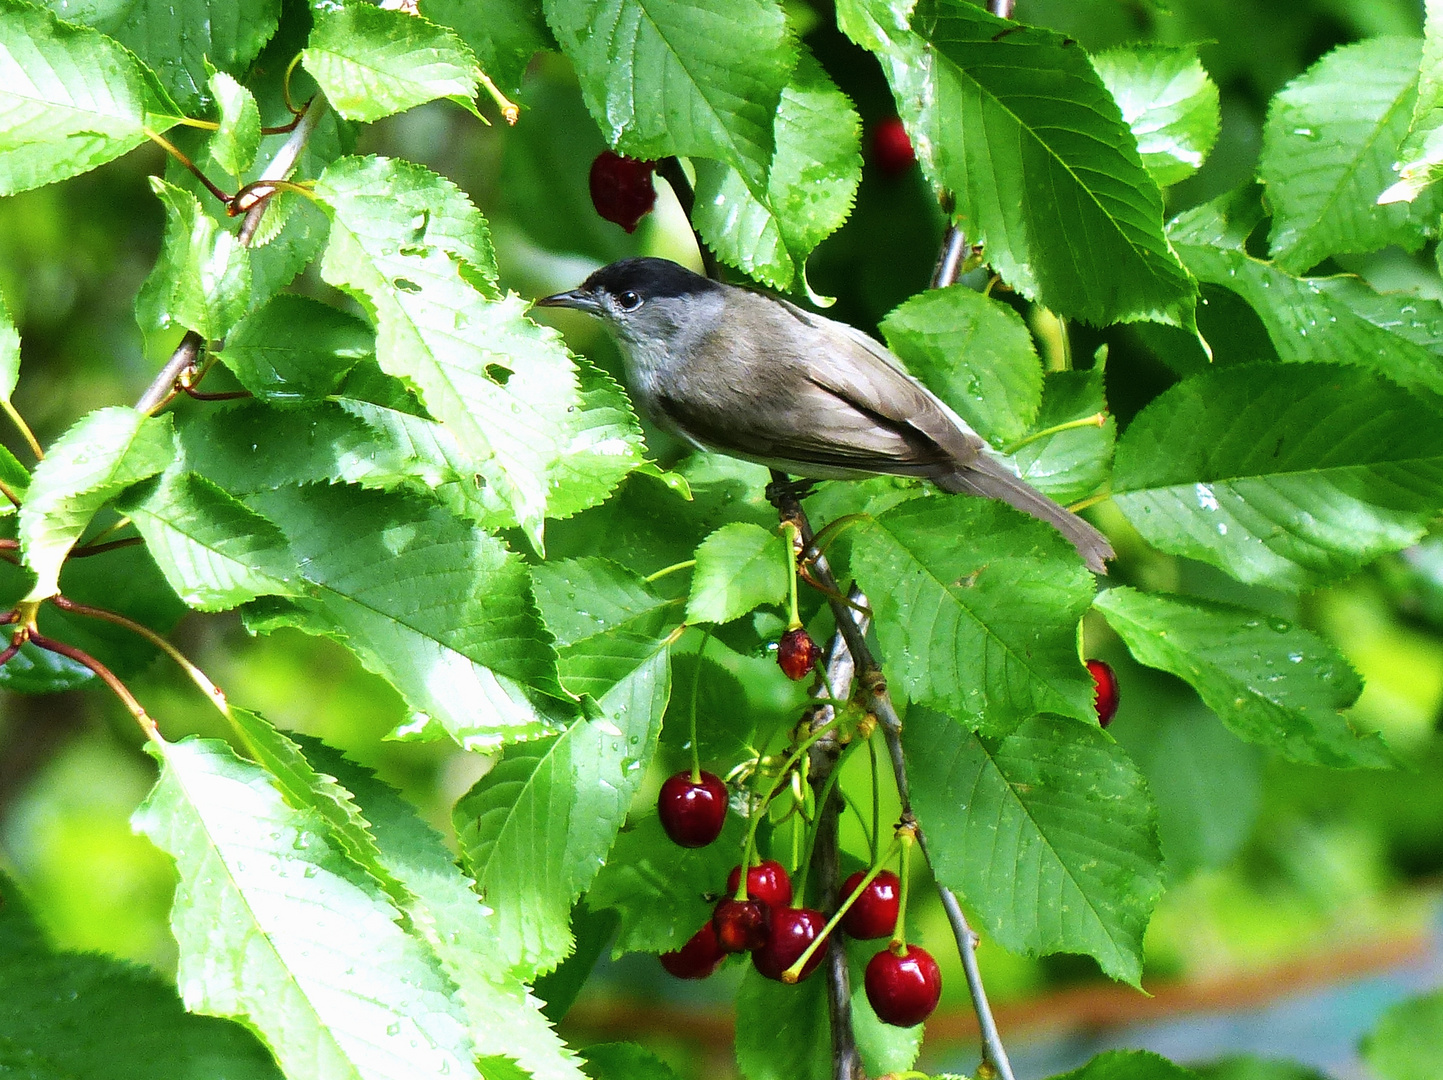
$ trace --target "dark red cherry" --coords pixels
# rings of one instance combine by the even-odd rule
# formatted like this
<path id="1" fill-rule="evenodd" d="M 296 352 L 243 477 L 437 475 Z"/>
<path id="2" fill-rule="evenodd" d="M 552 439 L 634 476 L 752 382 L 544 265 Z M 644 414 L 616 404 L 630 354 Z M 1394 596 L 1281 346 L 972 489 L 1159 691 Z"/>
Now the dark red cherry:
<path id="1" fill-rule="evenodd" d="M 799 627 L 785 632 L 779 642 L 777 656 L 778 664 L 786 675 L 793 681 L 804 680 L 812 671 L 814 666 L 822 654 L 819 647 L 804 628 Z"/>
<path id="2" fill-rule="evenodd" d="M 629 233 L 634 232 L 641 218 L 653 209 L 656 195 L 652 180 L 655 162 L 629 159 L 607 149 L 597 156 L 590 169 L 589 186 L 593 204 L 600 216 L 623 227 Z"/>
<path id="3" fill-rule="evenodd" d="M 739 901 L 728 898 L 720 901 L 714 911 L 712 923 L 718 943 L 725 953 L 752 951 L 766 944 L 770 923 L 771 909 L 760 900 Z"/>
<path id="4" fill-rule="evenodd" d="M 783 907 L 772 912 L 770 928 L 764 945 L 752 952 L 753 964 L 758 972 L 768 979 L 781 981 L 783 973 L 792 966 L 825 928 L 827 918 L 821 911 Z M 820 964 L 826 949 L 825 943 L 816 949 L 799 974 L 797 981 L 805 980 Z"/>
<path id="5" fill-rule="evenodd" d="M 900 881 L 894 873 L 883 869 L 865 888 L 861 895 L 843 917 L 841 926 L 851 936 L 858 939 L 876 939 L 890 936 L 894 931 L 899 911 L 900 893 Z M 852 894 L 865 876 L 865 872 L 859 871 L 846 878 L 839 895 L 844 900 Z"/>
<path id="6" fill-rule="evenodd" d="M 661 954 L 659 960 L 664 969 L 675 977 L 683 979 L 702 979 L 711 976 L 727 955 L 721 948 L 716 936 L 712 922 L 708 921 L 685 944 L 681 949 Z"/>
<path id="7" fill-rule="evenodd" d="M 924 1021 L 934 1010 L 940 997 L 941 981 L 939 967 L 929 953 L 915 945 L 910 945 L 904 956 L 890 947 L 875 954 L 865 969 L 864 984 L 867 998 L 877 1016 L 887 1024 L 900 1027 L 911 1027 Z"/>
<path id="8" fill-rule="evenodd" d="M 658 799 L 658 812 L 661 823 L 668 836 L 680 846 L 694 848 L 706 846 L 716 839 L 724 825 L 728 804 L 726 785 L 717 776 L 704 771 L 700 773 L 700 782 L 693 782 L 691 770 L 685 770 L 668 778 L 662 786 Z"/>
<path id="9" fill-rule="evenodd" d="M 1116 674 L 1109 664 L 1099 659 L 1088 659 L 1085 664 L 1093 679 L 1095 691 L 1094 702 L 1100 725 L 1104 729 L 1111 723 L 1119 704 L 1119 689 Z"/>
<path id="10" fill-rule="evenodd" d="M 915 153 L 902 121 L 896 117 L 889 117 L 878 123 L 872 131 L 872 160 L 887 176 L 899 176 L 910 170 L 916 161 Z"/>
<path id="11" fill-rule="evenodd" d="M 788 873 L 782 865 L 774 860 L 766 860 L 748 870 L 746 886 L 748 898 L 762 901 L 774 909 L 787 908 L 792 900 L 792 887 Z M 739 885 L 741 868 L 736 865 L 727 879 L 727 895 L 735 897 Z"/>

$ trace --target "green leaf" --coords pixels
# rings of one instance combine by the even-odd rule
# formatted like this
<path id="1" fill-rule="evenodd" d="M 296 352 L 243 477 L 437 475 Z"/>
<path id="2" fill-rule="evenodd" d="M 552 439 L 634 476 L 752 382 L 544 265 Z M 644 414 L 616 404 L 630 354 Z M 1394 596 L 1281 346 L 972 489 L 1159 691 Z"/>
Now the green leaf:
<path id="1" fill-rule="evenodd" d="M 1242 581 L 1293 590 L 1346 575 L 1383 553 L 1416 543 L 1443 501 L 1443 415 L 1399 388 L 1365 372 L 1321 365 L 1241 365 L 1193 377 L 1158 397 L 1132 422 L 1118 446 L 1113 485 L 1115 503 L 1148 541 L 1161 550 L 1210 562 Z"/>
<path id="2" fill-rule="evenodd" d="M 1363 1042 L 1363 1054 L 1370 1067 L 1384 1080 L 1428 1080 L 1436 1075 L 1438 1062 L 1443 1059 L 1443 991 L 1437 991 L 1397 1003 L 1386 1012 L 1376 1028 Z"/>
<path id="3" fill-rule="evenodd" d="M 1121 110 L 1122 116 L 1135 137 L 1144 167 L 1160 187 L 1170 186 L 1196 173 L 1216 143 L 1221 123 L 1218 89 L 1198 60 L 1196 46 L 1149 45 L 1106 50 L 1092 56 L 1093 66 Z"/>
<path id="4" fill-rule="evenodd" d="M 161 477 L 126 500 L 122 507 L 145 539 L 150 553 L 178 596 L 193 608 L 206 611 L 228 610 L 263 595 L 295 596 L 304 593 L 305 585 L 282 532 L 276 526 L 206 479 L 174 466 Z"/>
<path id="5" fill-rule="evenodd" d="M 677 1075 L 663 1060 L 650 1051 L 634 1043 L 613 1042 L 589 1045 L 584 1051 L 587 1075 L 594 1080 L 678 1080 Z"/>
<path id="6" fill-rule="evenodd" d="M 860 121 L 850 102 L 804 47 L 791 80 L 783 91 L 774 124 L 775 152 L 764 185 L 723 161 L 696 160 L 697 179 L 693 224 L 702 238 L 722 259 L 768 285 L 784 290 L 805 279 L 806 260 L 815 247 L 844 223 L 853 206 L 861 172 L 859 145 Z"/>
<path id="7" fill-rule="evenodd" d="M 1392 167 L 1399 179 L 1380 194 L 1377 201 L 1380 205 L 1403 201 L 1410 202 L 1443 174 L 1443 9 L 1438 0 L 1425 0 L 1424 40 L 1417 95 L 1408 132 Z"/>
<path id="8" fill-rule="evenodd" d="M 740 617 L 761 605 L 783 603 L 789 591 L 788 572 L 791 562 L 788 543 L 779 532 L 748 523 L 740 522 L 724 526 L 708 536 L 697 549 L 686 618 L 687 623 L 709 622 L 724 623 Z"/>
<path id="9" fill-rule="evenodd" d="M 1093 423 L 1031 438 L 1054 427 L 1106 413 L 1103 368 L 1096 366 L 1086 371 L 1049 372 L 1044 379 L 1042 405 L 1026 438 L 1032 439 L 1009 455 L 1022 479 L 1064 506 L 1081 501 L 1103 491 L 1110 477 L 1116 431 L 1116 419 L 1107 415 L 1099 426 Z"/>
<path id="10" fill-rule="evenodd" d="M 1094 603 L 1140 662 L 1172 673 L 1192 685 L 1208 706 L 1239 737 L 1274 748 L 1290 760 L 1335 767 L 1389 767 L 1396 762 L 1377 734 L 1356 732 L 1338 712 L 1356 702 L 1363 685 L 1346 660 L 1316 634 L 1250 609 L 1196 599 L 1147 594 L 1121 586 L 1101 592 Z"/>
<path id="11" fill-rule="evenodd" d="M 1093 598 L 1094 584 L 1073 548 L 1049 527 L 993 500 L 941 496 L 912 500 L 854 529 L 853 571 L 871 603 L 882 654 L 889 658 L 889 675 L 913 700 L 941 707 L 989 733 L 1003 734 L 1025 718 L 1045 709 L 1094 721 L 1092 681 L 1077 658 L 1076 627 Z"/>
<path id="12" fill-rule="evenodd" d="M 548 518 L 563 519 L 605 501 L 628 474 L 644 463 L 646 450 L 640 426 L 628 397 L 612 376 L 584 357 L 572 357 L 579 376 L 580 406 L 564 415 L 560 437 L 561 448 L 548 473 Z"/>
<path id="13" fill-rule="evenodd" d="M 540 0 L 420 0 L 420 14 L 436 23 L 452 28 L 473 52 L 485 73 L 504 94 L 515 94 L 520 88 L 525 71 L 534 53 L 550 47 L 551 38 L 542 13 Z"/>
<path id="14" fill-rule="evenodd" d="M 910 771 L 914 808 L 927 836 L 934 873 L 979 915 L 984 929 L 1006 949 L 1032 955 L 1063 951 L 1091 954 L 1107 974 L 1137 986 L 1142 970 L 1142 938 L 1150 913 L 1162 891 L 1162 866 L 1152 802 L 1143 778 L 1124 752 L 1096 724 L 1043 714 L 1028 719 L 1004 740 L 979 737 L 941 713 L 914 706 L 908 713 L 903 739 Z"/>
<path id="15" fill-rule="evenodd" d="M 623 566 L 598 557 L 545 563 L 532 567 L 537 602 L 547 627 L 556 636 L 561 682 L 569 691 L 599 699 L 661 651 L 665 639 L 681 618 L 673 603 L 658 596 L 641 577 Z"/>
<path id="16" fill-rule="evenodd" d="M 20 336 L 5 304 L 3 294 L 0 294 L 0 402 L 9 403 L 18 380 L 20 365 Z M 10 478 L 7 470 L 6 480 Z"/>
<path id="17" fill-rule="evenodd" d="M 763 977 L 748 964 L 736 997 L 736 1057 L 742 1076 L 749 1080 L 825 1080 L 832 1076 L 830 1030 L 825 978 L 820 973 L 792 987 Z"/>
<path id="18" fill-rule="evenodd" d="M 210 141 L 209 150 L 215 161 L 231 175 L 239 177 L 251 167 L 260 145 L 261 135 L 261 120 L 256 102 L 250 91 L 225 72 L 216 72 L 209 78 L 209 87 L 219 110 L 219 128 Z"/>
<path id="19" fill-rule="evenodd" d="M 1262 1058 L 1241 1055 L 1226 1057 L 1217 1061 L 1191 1067 L 1194 1073 L 1203 1080 L 1326 1080 L 1322 1073 L 1291 1060 Z"/>
<path id="20" fill-rule="evenodd" d="M 1261 320 L 1281 361 L 1344 363 L 1376 371 L 1405 386 L 1443 393 L 1443 303 L 1405 293 L 1380 293 L 1356 276 L 1297 277 L 1269 262 L 1248 255 L 1243 243 L 1262 217 L 1262 206 L 1250 190 L 1235 192 L 1182 214 L 1170 224 L 1169 233 L 1176 249 L 1199 280 L 1224 287 L 1246 300 Z M 1235 359 L 1257 360 L 1256 353 Z"/>
<path id="21" fill-rule="evenodd" d="M 413 384 L 431 415 L 448 426 L 480 475 L 498 488 L 535 545 L 539 548 L 550 474 L 575 426 L 567 411 L 582 405 L 576 370 L 556 331 L 529 322 L 520 298 L 487 299 L 496 270 L 484 220 L 453 184 L 418 166 L 381 159 L 350 158 L 333 164 L 317 184 L 317 193 L 333 212 L 331 236 L 321 271 L 326 280 L 363 300 L 377 324 L 377 359 L 384 370 Z"/>
<path id="22" fill-rule="evenodd" d="M 472 1063 L 475 1052 L 454 986 L 429 950 L 397 925 L 402 913 L 330 843 L 320 817 L 287 806 L 263 769 L 237 759 L 222 742 L 192 739 L 175 744 L 156 742 L 153 750 L 165 766 L 155 789 L 133 818 L 134 827 L 175 858 L 181 881 L 171 923 L 181 948 L 178 978 L 193 1011 L 241 1018 L 261 1034 L 286 1074 L 325 1077 L 479 1077 Z"/>
<path id="23" fill-rule="evenodd" d="M 282 612 L 276 621 L 316 633 L 318 624 L 340 635 L 368 668 L 388 679 L 417 711 L 430 717 L 466 748 L 495 746 L 509 740 L 535 738 L 555 732 L 577 713 L 557 680 L 554 651 L 535 609 L 527 568 L 499 540 L 411 497 L 364 492 L 352 487 L 315 486 L 259 492 L 246 501 L 281 527 L 313 593 Z"/>
<path id="24" fill-rule="evenodd" d="M 933 186 L 956 194 L 955 217 L 970 242 L 984 244 L 988 260 L 1012 287 L 1063 315 L 1099 325 L 1115 321 L 1149 320 L 1189 326 L 1196 287 L 1168 247 L 1162 228 L 1162 197 L 1139 157 L 1133 137 L 1082 48 L 1059 34 L 999 19 L 962 0 L 921 0 L 907 29 L 904 4 L 886 0 L 840 0 L 838 23 L 855 42 L 878 54 L 914 147 Z"/>
<path id="25" fill-rule="evenodd" d="M 374 355 L 374 333 L 364 322 L 332 306 L 299 295 L 283 294 L 243 318 L 227 335 L 220 357 L 244 388 L 262 400 L 279 407 L 316 403 L 337 392 L 347 372 L 358 362 Z"/>
<path id="26" fill-rule="evenodd" d="M 644 160 L 674 155 L 717 159 L 738 169 L 756 185 L 762 185 L 774 153 L 774 117 L 797 56 L 780 3 L 769 0 L 543 0 L 547 19 L 561 48 L 576 69 L 589 110 L 609 142 L 623 154 Z"/>
<path id="27" fill-rule="evenodd" d="M 13 0 L 0 2 L 0 195 L 10 195 L 85 172 L 120 156 L 145 140 L 146 110 L 141 71 L 132 56 L 100 33 L 63 24 L 49 14 Z"/>
<path id="28" fill-rule="evenodd" d="M 86 0 L 43 0 L 43 5 L 72 21 L 84 23 L 118 40 L 154 71 L 162 88 L 189 116 L 203 110 L 208 101 L 207 80 L 210 66 L 241 78 L 277 29 L 281 7 L 280 0 Z"/>
<path id="29" fill-rule="evenodd" d="M 1194 1080 L 1193 1073 L 1152 1052 L 1135 1050 L 1115 1050 L 1102 1053 L 1080 1068 L 1058 1076 L 1054 1080 Z"/>
<path id="30" fill-rule="evenodd" d="M 170 417 L 153 418 L 126 407 L 103 408 L 81 418 L 51 446 L 45 458 L 36 465 L 27 497 L 19 513 L 19 536 L 24 563 L 38 576 L 26 599 L 45 599 L 57 592 L 60 567 L 96 512 L 127 487 L 162 471 L 177 456 Z"/>
<path id="31" fill-rule="evenodd" d="M 720 775 L 729 771 L 732 766 L 759 754 L 754 745 L 758 716 L 740 679 L 710 657 L 701 659 L 699 671 L 697 654 L 673 655 L 673 683 L 675 690 L 664 719 L 661 743 L 668 772 L 691 767 L 691 718 L 693 694 L 695 688 L 698 755 L 703 765 Z"/>
<path id="32" fill-rule="evenodd" d="M 480 72 L 473 54 L 452 30 L 399 10 L 385 10 L 362 2 L 318 9 L 302 62 L 339 114 L 352 121 L 371 122 L 438 98 L 447 98 L 475 113 L 474 97 Z"/>
<path id="33" fill-rule="evenodd" d="M 510 747 L 501 761 L 458 802 L 452 814 L 463 858 L 488 904 L 496 911 L 498 946 L 510 964 L 529 975 L 553 969 L 571 950 L 573 942 L 568 923 L 572 904 L 591 884 L 611 848 L 653 754 L 670 688 L 666 654 L 657 653 L 599 699 L 602 716 L 579 720 L 553 741 Z"/>
<path id="34" fill-rule="evenodd" d="M 222 338 L 246 312 L 251 300 L 251 265 L 246 251 L 235 235 L 203 211 L 196 197 L 153 176 L 150 185 L 165 205 L 167 224 L 161 254 L 136 298 L 136 315 L 142 329 L 154 331 L 177 327 L 196 331 L 207 339 Z"/>
<path id="35" fill-rule="evenodd" d="M 1037 414 L 1042 398 L 1043 373 L 1029 333 L 1020 316 L 1009 307 L 962 284 L 920 293 L 890 313 L 879 326 L 889 345 L 915 375 L 944 400 L 980 435 L 997 446 L 1021 438 Z"/>
<path id="36" fill-rule="evenodd" d="M 740 816 L 729 813 L 717 841 L 700 848 L 682 848 L 667 836 L 656 814 L 652 811 L 619 835 L 608 860 L 586 895 L 585 904 L 594 911 L 613 910 L 620 915 L 620 926 L 613 947 L 614 959 L 628 952 L 659 953 L 678 950 L 711 918 L 717 892 L 723 889 L 731 868 L 740 864 L 746 824 Z"/>
<path id="37" fill-rule="evenodd" d="M 1274 259 L 1282 269 L 1301 274 L 1333 254 L 1375 251 L 1393 243 L 1415 251 L 1434 230 L 1443 200 L 1432 196 L 1419 202 L 1377 206 L 1377 196 L 1396 179 L 1392 167 L 1408 128 L 1416 95 L 1420 44 L 1414 39 L 1378 38 L 1337 48 L 1284 88 L 1272 101 L 1264 128 L 1259 170 L 1274 216 L 1268 243 Z"/>
<path id="38" fill-rule="evenodd" d="M 171 1080 L 283 1080 L 263 1043 L 238 1023 L 188 1014 L 172 984 L 145 968 L 93 953 L 53 951 L 11 880 L 0 874 L 0 996 L 7 1004 L 0 1022 L 0 1067 L 6 1075 L 27 1080 L 66 1080 L 73 1077 L 104 1077 L 108 1080 L 152 1080 L 159 1075 Z"/>
<path id="39" fill-rule="evenodd" d="M 393 789 L 317 740 L 301 738 L 306 754 L 317 766 L 334 775 L 353 795 L 377 842 L 381 867 L 409 894 L 404 906 L 418 935 L 424 939 L 458 988 L 478 1054 L 488 1058 L 483 1064 L 486 1080 L 496 1080 L 508 1074 L 493 1060 L 501 1056 L 520 1063 L 524 1080 L 582 1080 L 575 1054 L 559 1039 L 542 1012 L 540 1003 L 508 969 L 496 945 L 494 916 L 459 869 L 446 841 Z"/>

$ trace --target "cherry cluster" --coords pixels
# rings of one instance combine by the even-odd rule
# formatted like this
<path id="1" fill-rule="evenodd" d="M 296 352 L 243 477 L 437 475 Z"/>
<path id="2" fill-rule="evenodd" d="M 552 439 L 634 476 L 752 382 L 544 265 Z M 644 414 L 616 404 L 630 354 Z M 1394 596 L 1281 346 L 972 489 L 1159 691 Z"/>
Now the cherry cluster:
<path id="1" fill-rule="evenodd" d="M 712 916 L 680 949 L 660 955 L 661 965 L 676 978 L 699 979 L 712 975 L 730 953 L 749 953 L 754 967 L 766 979 L 796 983 L 809 977 L 822 962 L 829 916 L 813 908 L 793 906 L 793 887 L 785 866 L 768 858 L 746 869 L 744 887 L 742 865 L 733 868 Z M 936 962 L 923 948 L 895 940 L 869 961 L 863 981 L 869 1001 L 880 1020 L 906 1028 L 922 1022 L 935 1008 L 940 996 L 941 978 Z M 727 795 L 725 784 L 712 773 L 683 771 L 666 780 L 657 803 L 660 820 L 669 837 L 683 847 L 701 847 L 717 839 L 725 822 Z M 857 940 L 873 940 L 895 935 L 902 898 L 901 881 L 889 870 L 874 873 L 859 871 L 846 879 L 840 893 L 844 904 L 850 903 L 839 922 L 842 930 Z M 810 953 L 799 971 L 792 971 L 809 949 Z"/>

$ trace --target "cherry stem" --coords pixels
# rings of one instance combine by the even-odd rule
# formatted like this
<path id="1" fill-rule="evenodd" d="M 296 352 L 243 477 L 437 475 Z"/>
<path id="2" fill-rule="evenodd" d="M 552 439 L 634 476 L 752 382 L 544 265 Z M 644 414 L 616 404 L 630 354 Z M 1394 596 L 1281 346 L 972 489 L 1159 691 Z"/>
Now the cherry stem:
<path id="1" fill-rule="evenodd" d="M 1071 504 L 1067 508 L 1069 511 L 1074 513 L 1105 501 L 1111 498 L 1112 496 L 1110 491 L 1106 491 Z"/>
<path id="2" fill-rule="evenodd" d="M 17 507 L 21 506 L 21 501 L 11 487 L 3 481 L 0 481 L 0 493 L 10 502 Z"/>
<path id="3" fill-rule="evenodd" d="M 794 749 L 784 763 L 776 779 L 760 805 L 752 811 L 744 851 L 744 865 L 749 868 L 755 853 L 755 839 L 757 830 L 771 803 L 787 781 L 790 773 L 806 751 L 823 736 L 837 726 L 842 717 L 840 713 L 834 713 L 832 719 L 812 730 Z M 746 875 L 742 873 L 735 899 L 747 900 Z"/>
<path id="4" fill-rule="evenodd" d="M 848 757 L 860 744 L 854 742 L 844 750 L 836 762 L 815 802 L 817 809 L 815 820 L 808 832 L 808 839 L 802 856 L 797 865 L 801 867 L 800 875 L 797 879 L 795 891 L 799 904 L 804 900 L 811 867 L 813 853 L 824 823 L 822 811 L 836 786 L 842 768 Z"/>
<path id="5" fill-rule="evenodd" d="M 158 729 L 143 707 L 125 685 L 103 663 L 81 650 L 65 643 L 42 636 L 32 630 L 25 633 L 23 637 L 39 648 L 68 658 L 91 670 L 115 693 L 135 719 L 148 739 L 160 742 Z"/>
<path id="6" fill-rule="evenodd" d="M 788 564 L 790 619 L 787 629 L 791 631 L 802 628 L 802 624 L 799 617 L 797 579 L 799 568 L 797 561 L 800 547 L 800 534 L 794 522 L 788 521 L 783 523 L 783 529 L 786 534 Z"/>
<path id="7" fill-rule="evenodd" d="M 840 902 L 837 909 L 821 931 L 806 948 L 794 964 L 782 973 L 783 983 L 795 983 L 799 978 L 801 972 L 816 951 L 835 929 L 866 888 L 883 869 L 885 865 L 904 843 L 903 836 L 907 826 L 898 830 L 885 854 L 873 864 L 867 873 L 849 895 Z M 905 882 L 906 849 L 903 845 L 903 878 Z M 902 895 L 905 902 L 905 883 Z M 902 915 L 899 910 L 899 926 Z"/>
<path id="8" fill-rule="evenodd" d="M 295 105 L 290 93 L 290 83 L 292 75 L 302 58 L 302 54 L 298 52 L 289 63 L 283 75 L 282 86 L 283 99 L 287 110 L 298 119 L 307 111 L 306 107 L 299 108 Z"/>
<path id="9" fill-rule="evenodd" d="M 479 72 L 479 80 L 483 87 L 495 102 L 508 126 L 514 126 L 519 118 L 519 107 L 504 95 L 484 72 Z"/>
<path id="10" fill-rule="evenodd" d="M 143 537 L 129 537 L 99 544 L 89 544 L 74 549 L 68 554 L 73 558 L 84 558 L 104 553 L 112 550 L 139 545 L 144 543 Z"/>
<path id="11" fill-rule="evenodd" d="M 898 957 L 905 957 L 908 953 L 905 935 L 905 924 L 909 894 L 911 849 L 916 839 L 916 827 L 909 823 L 898 827 L 896 839 L 901 843 L 899 909 L 890 948 Z"/>
<path id="12" fill-rule="evenodd" d="M 44 454 L 33 432 L 9 399 L 0 402 L 0 406 L 19 431 L 37 460 L 43 460 Z"/>
<path id="13" fill-rule="evenodd" d="M 690 706 L 690 740 L 692 759 L 692 783 L 699 786 L 702 782 L 697 729 L 697 708 L 703 663 L 704 652 L 712 636 L 712 632 L 709 627 L 705 632 L 696 655 L 696 668 L 691 689 Z"/>
<path id="14" fill-rule="evenodd" d="M 670 565 L 647 576 L 643 580 L 647 583 L 652 583 L 672 573 L 687 569 L 693 568 L 696 564 L 696 559 L 689 559 Z"/>
<path id="15" fill-rule="evenodd" d="M 58 594 L 50 598 L 50 602 L 62 610 L 85 616 L 104 620 L 127 629 L 148 641 L 180 666 L 207 698 L 227 719 L 232 719 L 226 695 L 194 664 L 166 639 L 149 628 L 118 613 L 77 603 Z"/>
<path id="16" fill-rule="evenodd" d="M 842 516 L 830 522 L 821 529 L 805 547 L 801 553 L 801 561 L 809 563 L 825 555 L 831 545 L 844 530 L 861 521 L 866 520 L 871 516 L 862 512 Z"/>
<path id="17" fill-rule="evenodd" d="M 872 860 L 876 861 L 878 838 L 880 834 L 880 789 L 876 742 L 875 738 L 869 737 L 867 742 L 870 764 L 871 796 L 871 830 L 869 836 L 869 853 Z"/>
<path id="18" fill-rule="evenodd" d="M 1004 455 L 1011 455 L 1028 445 L 1044 438 L 1069 430 L 1087 427 L 1104 427 L 1108 415 L 1103 410 L 1086 417 L 1054 425 L 1029 435 L 1014 443 L 1003 450 Z"/>

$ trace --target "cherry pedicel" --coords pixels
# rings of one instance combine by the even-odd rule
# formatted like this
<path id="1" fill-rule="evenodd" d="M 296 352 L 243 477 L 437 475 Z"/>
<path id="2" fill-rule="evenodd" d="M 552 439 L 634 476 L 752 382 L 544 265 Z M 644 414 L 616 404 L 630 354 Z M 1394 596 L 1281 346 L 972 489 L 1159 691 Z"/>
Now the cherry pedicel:
<path id="1" fill-rule="evenodd" d="M 1088 659 L 1085 664 L 1093 679 L 1095 689 L 1094 702 L 1100 725 L 1104 729 L 1111 723 L 1119 704 L 1119 689 L 1116 674 L 1109 664 L 1099 659 Z"/>
<path id="2" fill-rule="evenodd" d="M 712 922 L 718 944 L 727 953 L 750 951 L 760 948 L 766 944 L 770 926 L 771 908 L 760 900 L 737 900 L 729 898 L 720 901 L 714 911 Z"/>
<path id="3" fill-rule="evenodd" d="M 796 627 L 785 632 L 779 642 L 777 656 L 778 663 L 784 673 L 793 681 L 803 680 L 810 674 L 821 655 L 820 648 L 803 627 Z"/>
<path id="4" fill-rule="evenodd" d="M 894 931 L 900 906 L 900 881 L 892 871 L 882 870 L 865 888 L 843 917 L 841 926 L 851 936 L 858 939 L 873 939 L 891 936 Z M 852 894 L 866 875 L 866 871 L 859 871 L 846 878 L 839 895 L 844 900 Z"/>
<path id="5" fill-rule="evenodd" d="M 665 832 L 677 845 L 690 848 L 703 847 L 715 840 L 723 828 L 728 806 L 728 794 L 725 784 L 713 774 L 701 771 L 699 781 L 694 781 L 692 771 L 684 770 L 664 781 L 658 799 L 658 814 Z"/>
<path id="6" fill-rule="evenodd" d="M 661 954 L 659 960 L 664 969 L 675 977 L 683 979 L 702 979 L 711 975 L 725 958 L 726 954 L 719 944 L 712 922 L 709 921 L 678 950 Z"/>
<path id="7" fill-rule="evenodd" d="M 791 881 L 785 868 L 776 860 L 766 860 L 747 871 L 746 891 L 749 899 L 761 901 L 774 909 L 788 908 L 793 896 Z M 727 881 L 727 894 L 734 897 L 739 887 L 741 867 L 733 867 Z"/>
<path id="8" fill-rule="evenodd" d="M 910 170 L 916 162 L 915 152 L 901 120 L 896 117 L 889 117 L 878 123 L 873 129 L 871 143 L 872 159 L 879 169 L 888 176 L 899 176 Z"/>
<path id="9" fill-rule="evenodd" d="M 912 1027 L 926 1019 L 934 1010 L 940 997 L 941 979 L 938 966 L 929 953 L 915 945 L 907 946 L 905 955 L 900 955 L 900 948 L 894 945 L 875 954 L 865 969 L 864 984 L 867 998 L 877 1016 L 887 1024 L 900 1027 Z"/>
<path id="10" fill-rule="evenodd" d="M 811 909 L 798 909 L 785 907 L 771 912 L 771 924 L 765 943 L 752 953 L 753 964 L 759 973 L 770 980 L 783 981 L 783 973 L 794 964 L 825 928 L 828 919 L 822 912 Z M 806 979 L 821 963 L 825 950 L 824 942 L 812 954 L 798 975 L 797 982 Z"/>
<path id="11" fill-rule="evenodd" d="M 627 233 L 634 232 L 641 218 L 651 211 L 655 205 L 656 195 L 652 180 L 655 162 L 629 159 L 607 149 L 597 156 L 590 169 L 589 180 L 590 193 L 595 208 L 600 216 L 623 227 Z"/>

